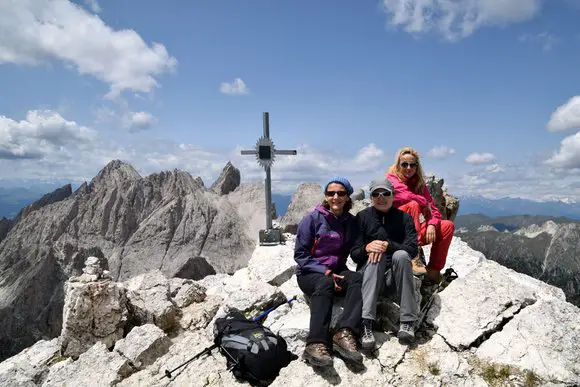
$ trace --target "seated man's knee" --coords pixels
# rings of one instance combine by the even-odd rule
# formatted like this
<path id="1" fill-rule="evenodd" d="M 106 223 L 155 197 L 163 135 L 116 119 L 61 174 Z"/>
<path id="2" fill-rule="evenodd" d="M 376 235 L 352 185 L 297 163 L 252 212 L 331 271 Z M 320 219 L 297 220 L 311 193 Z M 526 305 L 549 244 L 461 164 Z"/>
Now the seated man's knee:
<path id="1" fill-rule="evenodd" d="M 406 251 L 402 250 L 398 250 L 393 254 L 392 261 L 393 259 L 393 264 L 406 262 L 411 263 L 412 258 L 410 256 Z"/>
<path id="2" fill-rule="evenodd" d="M 349 272 L 345 274 L 345 281 L 346 281 L 350 284 L 357 285 L 361 285 L 363 280 L 363 276 L 362 273 L 358 272 Z"/>

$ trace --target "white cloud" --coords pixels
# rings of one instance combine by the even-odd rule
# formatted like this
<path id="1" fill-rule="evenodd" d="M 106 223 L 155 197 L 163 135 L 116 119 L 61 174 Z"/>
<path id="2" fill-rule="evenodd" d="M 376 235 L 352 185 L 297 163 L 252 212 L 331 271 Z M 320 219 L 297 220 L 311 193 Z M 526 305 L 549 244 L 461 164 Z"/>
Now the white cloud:
<path id="1" fill-rule="evenodd" d="M 449 40 L 457 40 L 469 36 L 478 28 L 488 25 L 499 25 L 524 21 L 533 18 L 541 8 L 542 0 L 399 0 L 382 0 L 383 7 L 388 16 L 388 22 L 395 28 L 403 28 L 406 32 L 414 34 L 425 33 L 433 31 L 443 36 Z"/>
<path id="2" fill-rule="evenodd" d="M 526 34 L 520 36 L 519 40 L 522 42 L 529 42 L 538 44 L 542 47 L 543 51 L 551 51 L 555 45 L 559 42 L 559 39 L 554 35 L 547 32 L 543 32 L 536 35 Z"/>
<path id="3" fill-rule="evenodd" d="M 149 129 L 153 125 L 158 122 L 157 118 L 147 112 L 141 111 L 139 112 L 128 112 L 123 118 L 124 127 L 131 131 L 135 131 Z"/>
<path id="4" fill-rule="evenodd" d="M 225 94 L 242 95 L 246 95 L 250 92 L 248 88 L 244 81 L 240 78 L 235 78 L 235 80 L 230 83 L 226 82 L 222 82 L 220 86 L 220 92 Z"/>
<path id="5" fill-rule="evenodd" d="M 493 162 L 495 160 L 495 156 L 491 153 L 472 153 L 466 157 L 465 162 L 475 165 L 485 164 L 489 164 Z"/>
<path id="6" fill-rule="evenodd" d="M 43 111 L 29 111 L 25 120 L 17 121 L 0 115 L 0 159 L 38 159 L 50 154 L 66 153 L 72 148 L 77 149 L 89 146 L 96 139 L 96 132 L 86 127 L 79 125 L 73 121 L 67 121 L 57 112 L 47 110 Z"/>
<path id="7" fill-rule="evenodd" d="M 554 132 L 572 129 L 580 129 L 580 96 L 576 96 L 571 98 L 564 104 L 559 107 L 553 112 L 549 121 L 546 127 L 548 131 Z"/>
<path id="8" fill-rule="evenodd" d="M 436 146 L 427 152 L 427 156 L 430 156 L 436 158 L 445 158 L 454 155 L 456 151 L 453 148 L 445 146 Z"/>
<path id="9" fill-rule="evenodd" d="M 580 131 L 574 135 L 564 138 L 561 142 L 560 149 L 549 159 L 545 163 L 550 166 L 557 168 L 580 169 Z"/>
<path id="10" fill-rule="evenodd" d="M 90 8 L 92 12 L 96 13 L 100 13 L 102 10 L 97 0 L 84 0 L 84 3 Z"/>
<path id="11" fill-rule="evenodd" d="M 0 63 L 12 63 L 26 65 L 37 65 L 52 59 L 57 59 L 74 68 L 81 74 L 88 74 L 110 85 L 110 91 L 107 96 L 113 99 L 126 89 L 136 92 L 149 92 L 158 86 L 157 77 L 174 69 L 178 61 L 169 55 L 163 44 L 155 43 L 148 45 L 134 30 L 115 30 L 105 24 L 98 16 L 67 0 L 24 0 L 22 1 L 0 1 Z"/>

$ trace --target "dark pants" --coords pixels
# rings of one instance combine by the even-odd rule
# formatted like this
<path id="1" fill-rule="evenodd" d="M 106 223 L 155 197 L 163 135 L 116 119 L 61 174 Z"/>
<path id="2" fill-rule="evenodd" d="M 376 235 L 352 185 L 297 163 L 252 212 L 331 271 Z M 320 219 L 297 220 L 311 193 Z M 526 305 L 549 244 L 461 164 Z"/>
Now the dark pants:
<path id="1" fill-rule="evenodd" d="M 332 276 L 326 276 L 320 273 L 305 273 L 300 275 L 297 279 L 299 287 L 305 294 L 311 298 L 310 305 L 311 314 L 309 335 L 307 339 L 307 344 L 314 343 L 322 343 L 330 345 L 331 341 L 329 329 L 331 323 L 333 300 L 335 295 L 341 296 L 345 296 L 343 313 L 337 325 L 337 329 L 344 328 L 350 328 L 357 336 L 359 333 L 362 310 L 362 273 L 345 270 L 338 274 L 345 277 L 341 293 L 335 293 L 334 284 Z"/>

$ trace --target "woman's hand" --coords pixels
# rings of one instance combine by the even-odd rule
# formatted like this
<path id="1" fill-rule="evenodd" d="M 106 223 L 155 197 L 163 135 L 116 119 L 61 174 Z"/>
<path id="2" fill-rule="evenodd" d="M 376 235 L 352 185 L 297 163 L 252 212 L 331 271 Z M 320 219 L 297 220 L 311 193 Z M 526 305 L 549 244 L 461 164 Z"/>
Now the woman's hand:
<path id="1" fill-rule="evenodd" d="M 342 291 L 342 287 L 344 279 L 344 276 L 338 275 L 333 273 L 332 275 L 334 284 L 335 291 L 338 292 Z"/>
<path id="2" fill-rule="evenodd" d="M 433 225 L 428 225 L 426 231 L 426 243 L 429 244 L 435 242 L 436 238 L 436 233 L 435 226 Z"/>

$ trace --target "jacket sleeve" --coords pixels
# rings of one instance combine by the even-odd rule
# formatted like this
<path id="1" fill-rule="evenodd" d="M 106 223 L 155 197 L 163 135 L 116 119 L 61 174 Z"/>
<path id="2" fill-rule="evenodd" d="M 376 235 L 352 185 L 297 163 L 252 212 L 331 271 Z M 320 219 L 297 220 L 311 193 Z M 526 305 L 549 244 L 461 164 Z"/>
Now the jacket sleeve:
<path id="1" fill-rule="evenodd" d="M 309 214 L 302 219 L 298 227 L 295 245 L 294 259 L 302 271 L 318 272 L 324 274 L 328 268 L 324 265 L 320 263 L 314 258 L 312 257 L 310 252 L 314 242 L 315 236 L 315 225 L 313 217 Z"/>
<path id="2" fill-rule="evenodd" d="M 392 183 L 395 191 L 394 203 L 392 204 L 397 208 L 411 201 L 416 201 L 422 208 L 428 205 L 427 201 L 422 195 L 418 195 L 412 192 L 408 189 L 407 185 L 403 183 L 395 176 L 391 174 L 387 175 L 388 180 Z"/>
<path id="3" fill-rule="evenodd" d="M 408 213 L 403 213 L 403 225 L 405 232 L 403 243 L 398 243 L 387 239 L 388 245 L 387 249 L 387 253 L 393 253 L 398 250 L 403 250 L 407 252 L 411 258 L 415 258 L 418 254 L 418 236 L 414 224 L 412 217 Z"/>
<path id="4" fill-rule="evenodd" d="M 427 218 L 427 225 L 432 225 L 437 226 L 441 222 L 442 216 L 436 205 L 435 205 L 433 197 L 430 193 L 429 189 L 426 185 L 423 189 L 423 195 L 427 202 L 431 213 Z"/>
<path id="5" fill-rule="evenodd" d="M 365 249 L 365 240 L 364 229 L 365 224 L 364 219 L 360 211 L 356 216 L 356 230 L 357 228 L 356 238 L 351 249 L 350 254 L 351 258 L 354 262 L 358 264 L 362 264 L 366 262 L 368 258 L 368 254 Z"/>

